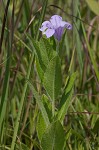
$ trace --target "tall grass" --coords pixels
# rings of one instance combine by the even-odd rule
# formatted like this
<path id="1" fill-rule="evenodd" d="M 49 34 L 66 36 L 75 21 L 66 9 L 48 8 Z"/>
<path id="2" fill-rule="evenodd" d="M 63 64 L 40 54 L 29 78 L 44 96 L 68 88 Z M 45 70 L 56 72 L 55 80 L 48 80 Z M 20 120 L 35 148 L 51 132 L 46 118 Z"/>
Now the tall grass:
<path id="1" fill-rule="evenodd" d="M 68 150 L 99 150 L 99 142 L 98 140 L 99 132 L 98 128 L 99 124 L 99 51 L 99 25 L 98 27 L 99 19 L 97 15 L 89 7 L 86 2 L 75 0 L 68 1 L 62 0 L 63 1 L 49 0 L 32 1 L 22 0 L 8 0 L 4 1 L 0 1 L 0 7 L 1 11 L 0 16 L 0 150 L 33 150 L 44 149 L 48 145 L 48 150 L 50 150 L 53 141 L 55 150 L 60 148 Z M 46 38 L 42 39 L 42 35 L 39 30 L 41 25 L 44 20 L 48 20 L 54 13 L 62 16 L 63 20 L 71 22 L 73 26 L 72 31 L 65 31 L 61 41 L 57 45 L 57 41 L 52 37 L 46 41 Z M 58 54 L 55 50 L 58 46 L 59 51 Z M 57 135 L 55 139 L 53 135 Z M 59 138 L 64 140 L 57 140 Z"/>

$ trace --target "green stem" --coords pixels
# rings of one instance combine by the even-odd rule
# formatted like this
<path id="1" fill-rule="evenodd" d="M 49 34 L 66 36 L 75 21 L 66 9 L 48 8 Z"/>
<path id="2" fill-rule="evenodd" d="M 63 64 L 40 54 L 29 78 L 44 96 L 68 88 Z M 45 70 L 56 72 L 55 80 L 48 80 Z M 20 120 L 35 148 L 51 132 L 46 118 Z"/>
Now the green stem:
<path id="1" fill-rule="evenodd" d="M 54 118 L 55 110 L 55 102 L 53 98 L 52 103 L 52 115 Z"/>

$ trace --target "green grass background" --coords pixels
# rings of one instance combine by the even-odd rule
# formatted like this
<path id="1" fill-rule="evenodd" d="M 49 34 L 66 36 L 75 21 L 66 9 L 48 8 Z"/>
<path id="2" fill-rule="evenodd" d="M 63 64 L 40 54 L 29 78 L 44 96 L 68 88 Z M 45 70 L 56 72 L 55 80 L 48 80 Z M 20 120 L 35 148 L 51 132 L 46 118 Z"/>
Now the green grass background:
<path id="1" fill-rule="evenodd" d="M 44 20 L 48 20 L 52 15 L 57 14 L 63 17 L 64 21 L 69 21 L 73 26 L 73 30 L 65 33 L 61 41 L 60 46 L 60 51 L 59 52 L 62 59 L 62 67 L 63 85 L 65 85 L 66 77 L 76 71 L 78 71 L 77 78 L 75 82 L 71 105 L 68 109 L 64 122 L 64 128 L 66 135 L 66 150 L 99 150 L 99 15 L 95 10 L 97 8 L 93 5 L 89 6 L 87 2 L 82 0 L 81 1 L 77 0 L 44 0 L 5 0 L 0 2 L 0 150 L 13 149 L 14 147 L 14 143 L 17 145 L 15 149 L 32 150 L 37 150 L 41 149 L 39 141 L 37 135 L 36 127 L 39 110 L 38 105 L 37 105 L 33 96 L 33 93 L 28 85 L 28 81 L 34 85 L 37 89 L 38 93 L 42 94 L 43 90 L 37 72 L 35 64 L 35 60 L 34 51 L 31 46 L 31 42 L 28 37 L 32 37 L 36 41 L 40 39 L 43 35 L 39 32 L 39 28 Z M 99 1 L 96 1 L 98 6 L 99 5 Z"/>

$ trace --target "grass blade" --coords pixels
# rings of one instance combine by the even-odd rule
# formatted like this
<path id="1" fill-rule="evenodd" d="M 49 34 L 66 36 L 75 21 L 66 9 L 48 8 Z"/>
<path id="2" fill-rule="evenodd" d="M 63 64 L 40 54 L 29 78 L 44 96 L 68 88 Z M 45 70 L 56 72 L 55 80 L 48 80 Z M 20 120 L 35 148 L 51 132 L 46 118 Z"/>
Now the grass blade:
<path id="1" fill-rule="evenodd" d="M 15 144 L 16 139 L 19 126 L 19 123 L 22 109 L 24 102 L 26 92 L 28 84 L 28 82 L 25 82 L 25 84 L 23 90 L 22 97 L 21 98 L 20 105 L 17 117 L 15 125 L 13 137 L 11 146 L 11 150 L 14 150 Z M 37 35 L 36 36 L 36 40 L 38 40 L 39 32 L 39 28 L 41 24 L 42 23 L 46 8 L 47 2 L 49 0 L 45 0 L 44 3 L 41 14 L 39 23 L 38 28 Z M 27 74 L 26 79 L 28 80 L 30 76 L 31 69 L 32 67 L 31 68 L 34 58 L 35 60 L 34 53 L 33 51 L 31 57 L 31 58 L 28 71 L 27 70 Z"/>
<path id="2" fill-rule="evenodd" d="M 83 32 L 86 43 L 88 50 L 91 60 L 92 64 L 93 64 L 94 70 L 96 74 L 96 76 L 98 80 L 99 83 L 99 73 L 97 64 L 96 60 L 94 56 L 94 53 L 91 48 L 88 41 L 85 29 L 83 23 L 81 22 Z M 80 11 L 78 10 L 80 18 L 81 18 Z"/>

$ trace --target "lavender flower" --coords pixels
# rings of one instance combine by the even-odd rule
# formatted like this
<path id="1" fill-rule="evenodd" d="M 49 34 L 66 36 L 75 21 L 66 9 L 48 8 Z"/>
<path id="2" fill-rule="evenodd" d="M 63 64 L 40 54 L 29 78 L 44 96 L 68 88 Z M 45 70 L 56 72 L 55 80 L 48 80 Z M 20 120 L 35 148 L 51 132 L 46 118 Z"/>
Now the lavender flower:
<path id="1" fill-rule="evenodd" d="M 40 30 L 41 32 L 42 30 L 43 34 L 45 34 L 47 37 L 48 38 L 54 35 L 55 38 L 59 41 L 60 41 L 64 30 L 64 28 L 66 28 L 70 30 L 72 29 L 72 25 L 70 23 L 63 21 L 62 22 L 62 17 L 61 17 L 57 15 L 53 15 L 49 21 L 45 21 L 43 22 L 41 27 Z"/>

